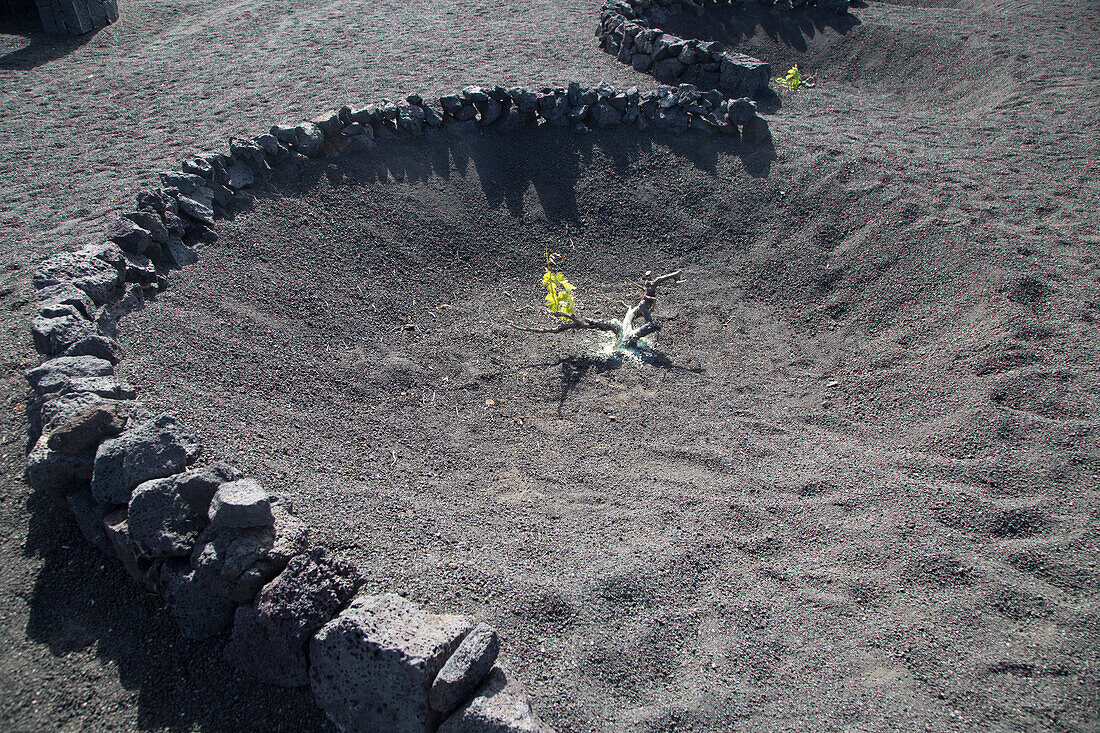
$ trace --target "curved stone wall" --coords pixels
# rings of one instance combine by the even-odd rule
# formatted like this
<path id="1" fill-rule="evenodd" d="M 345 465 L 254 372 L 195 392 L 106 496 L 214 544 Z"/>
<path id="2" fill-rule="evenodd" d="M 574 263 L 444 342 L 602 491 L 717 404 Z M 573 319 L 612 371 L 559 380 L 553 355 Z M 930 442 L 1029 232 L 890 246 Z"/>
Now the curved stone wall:
<path id="1" fill-rule="evenodd" d="M 767 88 L 771 74 L 769 64 L 749 56 L 725 51 L 721 43 L 682 38 L 666 33 L 656 25 L 668 16 L 689 9 L 702 15 L 705 5 L 722 5 L 743 6 L 751 3 L 790 9 L 813 7 L 826 11 L 846 12 L 849 0 L 701 0 L 613 0 L 602 7 L 596 35 L 605 50 L 638 71 L 652 74 L 659 81 L 670 84 L 690 83 L 702 89 L 716 89 L 730 97 L 752 97 Z"/>
<path id="2" fill-rule="evenodd" d="M 392 140 L 435 136 L 441 133 L 496 134 L 542 125 L 566 126 L 579 134 L 619 126 L 738 135 L 750 141 L 768 137 L 750 99 L 731 99 L 686 84 L 645 93 L 632 88 L 623 92 L 605 83 L 590 88 L 576 84 L 539 90 L 469 87 L 431 103 L 414 94 L 399 102 L 385 100 L 359 108 L 345 107 L 305 123 L 275 126 L 255 138 L 230 140 L 228 152 L 188 158 L 177 171 L 160 172 L 160 187 L 139 193 L 135 207 L 112 223 L 107 240 L 44 260 L 34 272 L 34 344 L 46 360 L 26 374 L 34 396 L 29 408 L 33 447 L 25 470 L 29 484 L 70 509 L 84 536 L 104 552 L 117 557 L 136 581 L 162 595 L 186 637 L 199 640 L 229 633 L 225 660 L 256 678 L 287 687 L 310 685 L 320 706 L 343 730 L 549 730 L 535 717 L 519 684 L 496 661 L 499 644 L 495 631 L 466 617 L 431 615 L 395 594 L 355 597 L 363 581 L 355 565 L 310 542 L 309 529 L 296 517 L 291 503 L 223 462 L 200 465 L 204 451 L 194 430 L 170 414 L 154 415 L 137 401 L 134 389 L 117 379 L 113 369 L 123 354 L 116 339 L 120 320 L 168 285 L 167 273 L 196 262 L 203 244 L 215 241 L 217 221 L 248 202 L 252 185 L 271 171 L 342 152 L 371 149 Z"/>

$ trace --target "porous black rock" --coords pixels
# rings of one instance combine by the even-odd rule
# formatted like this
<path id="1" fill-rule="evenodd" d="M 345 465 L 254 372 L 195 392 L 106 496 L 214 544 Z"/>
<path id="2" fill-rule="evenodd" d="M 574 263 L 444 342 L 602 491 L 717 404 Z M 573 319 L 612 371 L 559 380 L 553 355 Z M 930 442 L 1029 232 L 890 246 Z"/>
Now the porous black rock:
<path id="1" fill-rule="evenodd" d="M 217 636 L 230 628 L 236 605 L 228 597 L 226 583 L 214 575 L 190 568 L 186 562 L 181 560 L 171 560 L 165 563 L 160 575 L 160 590 L 178 624 L 182 635 L 192 640 L 201 640 Z"/>
<path id="2" fill-rule="evenodd" d="M 201 450 L 197 435 L 193 429 L 182 424 L 172 414 L 164 413 L 127 430 L 119 436 L 104 441 L 97 450 L 94 471 L 91 481 L 91 490 L 97 501 L 115 504 L 127 504 L 134 488 L 146 481 L 171 475 L 182 470 L 197 457 Z"/>
<path id="3" fill-rule="evenodd" d="M 233 665 L 255 678 L 285 687 L 309 685 L 308 670 L 305 648 L 311 636 L 338 613 L 352 598 L 362 583 L 362 577 L 355 565 L 335 556 L 320 547 L 291 559 L 282 573 L 260 590 L 251 606 L 242 606 L 237 612 L 231 638 L 224 655 Z"/>
<path id="4" fill-rule="evenodd" d="M 212 497 L 221 485 L 240 478 L 241 472 L 221 462 L 191 470 L 172 476 L 142 483 L 135 488 L 129 501 L 129 532 L 139 554 L 148 558 L 189 556 L 198 537 L 208 524 L 207 514 Z"/>

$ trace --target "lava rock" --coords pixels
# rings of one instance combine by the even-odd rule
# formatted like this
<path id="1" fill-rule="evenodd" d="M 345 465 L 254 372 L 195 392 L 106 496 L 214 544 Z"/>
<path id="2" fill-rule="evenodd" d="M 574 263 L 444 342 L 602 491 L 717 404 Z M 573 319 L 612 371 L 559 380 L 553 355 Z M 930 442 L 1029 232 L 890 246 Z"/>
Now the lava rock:
<path id="1" fill-rule="evenodd" d="M 602 99 L 594 106 L 594 119 L 597 127 L 603 129 L 619 125 L 622 121 L 623 114 L 613 107 L 608 99 Z"/>
<path id="2" fill-rule="evenodd" d="M 306 551 L 309 545 L 308 527 L 293 515 L 289 503 L 272 496 L 271 508 L 275 525 L 267 527 L 235 528 L 210 525 L 200 535 L 191 554 L 191 566 L 197 569 L 203 569 L 220 577 L 230 585 L 229 597 L 238 602 L 249 602 L 261 588 L 282 572 L 291 558 Z"/>
<path id="3" fill-rule="evenodd" d="M 757 105 L 753 100 L 746 98 L 729 100 L 727 108 L 727 119 L 732 124 L 742 125 L 749 124 L 757 115 Z"/>
<path id="4" fill-rule="evenodd" d="M 62 453 L 50 450 L 48 446 L 48 436 L 41 435 L 27 457 L 25 479 L 31 488 L 45 492 L 59 504 L 66 505 L 66 496 L 87 488 L 93 474 L 95 452 L 90 450 L 74 454 Z"/>
<path id="5" fill-rule="evenodd" d="M 770 131 L 766 122 L 763 118 L 756 116 L 747 121 L 742 128 L 742 140 L 747 143 L 757 145 L 765 144 L 770 137 Z"/>
<path id="6" fill-rule="evenodd" d="M 38 352 L 46 356 L 53 356 L 58 355 L 77 342 L 87 337 L 97 335 L 96 325 L 76 314 L 75 308 L 72 313 L 55 317 L 37 316 L 32 320 L 32 334 L 35 347 Z"/>
<path id="7" fill-rule="evenodd" d="M 233 621 L 235 605 L 228 597 L 226 584 L 218 578 L 208 573 L 191 569 L 185 561 L 171 560 L 164 564 L 160 579 L 161 592 L 180 628 L 181 633 L 187 638 L 197 640 L 210 638 L 228 630 Z"/>
<path id="8" fill-rule="evenodd" d="M 311 686 L 318 704 L 340 729 L 360 731 L 411 731 L 434 730 L 441 716 L 429 706 L 427 693 L 432 680 L 473 626 L 467 617 L 430 615 L 399 595 L 359 596 L 351 605 L 314 635 L 309 646 Z"/>
<path id="9" fill-rule="evenodd" d="M 464 639 L 439 672 L 432 684 L 429 694 L 429 701 L 432 708 L 445 715 L 449 713 L 471 697 L 493 666 L 499 653 L 499 639 L 495 630 L 484 624 L 479 624 Z"/>
<path id="10" fill-rule="evenodd" d="M 262 170 L 266 159 L 267 151 L 258 141 L 243 140 L 238 138 L 230 138 L 230 157 L 237 163 L 246 165 L 254 174 Z M 231 181 L 233 176 L 231 164 L 228 172 Z"/>
<path id="11" fill-rule="evenodd" d="M 111 508 L 94 500 L 89 489 L 84 488 L 67 496 L 67 503 L 82 534 L 88 542 L 105 554 L 110 555 L 114 554 L 113 546 L 104 529 L 104 519 L 111 512 Z"/>
<path id="12" fill-rule="evenodd" d="M 214 218 L 214 214 L 212 206 L 181 193 L 177 198 L 178 205 L 181 213 L 193 220 L 211 227 L 215 225 Z"/>
<path id="13" fill-rule="evenodd" d="M 440 104 L 445 113 L 452 116 L 457 115 L 464 105 L 463 101 L 456 95 L 447 95 L 440 98 Z"/>
<path id="14" fill-rule="evenodd" d="M 139 557 L 135 552 L 129 538 L 127 524 L 127 512 L 124 507 L 109 514 L 104 519 L 103 524 L 106 535 L 112 545 L 114 552 L 119 558 L 128 574 L 140 584 L 150 590 L 154 590 L 157 586 L 160 564 L 149 561 Z"/>
<path id="15" fill-rule="evenodd" d="M 143 254 L 153 243 L 153 238 L 151 233 L 128 218 L 120 218 L 113 221 L 110 227 L 109 239 L 116 244 L 125 252 L 137 254 Z"/>
<path id="16" fill-rule="evenodd" d="M 198 256 L 194 249 L 186 245 L 180 238 L 173 236 L 168 241 L 165 248 L 169 266 L 181 269 L 197 262 Z"/>
<path id="17" fill-rule="evenodd" d="M 211 499 L 221 485 L 241 478 L 241 472 L 225 464 L 217 463 L 210 466 L 143 483 L 135 488 L 129 503 L 129 529 L 130 537 L 140 555 L 151 558 L 189 556 L 201 532 L 208 524 L 207 514 Z"/>
<path id="18" fill-rule="evenodd" d="M 200 176 L 205 179 L 210 179 L 213 174 L 213 169 L 209 161 L 201 157 L 196 156 L 188 159 L 182 162 L 181 168 L 184 173 Z"/>
<path id="19" fill-rule="evenodd" d="M 183 173 L 171 171 L 161 171 L 158 174 L 164 188 L 175 188 L 180 194 L 189 195 L 208 185 L 208 177 L 201 176 L 191 173 Z M 213 168 L 211 167 L 211 172 L 209 177 L 213 177 Z"/>
<path id="20" fill-rule="evenodd" d="M 210 503 L 208 515 L 211 524 L 218 527 L 243 528 L 273 526 L 274 522 L 269 495 L 254 479 L 245 478 L 224 484 L 215 493 Z"/>
<path id="21" fill-rule="evenodd" d="M 79 357 L 60 357 L 46 361 L 26 372 L 25 376 L 33 391 L 39 396 L 49 393 L 62 391 L 65 385 L 78 378 L 113 375 L 113 365 L 107 361 L 88 356 Z"/>
<path id="22" fill-rule="evenodd" d="M 295 127 L 295 139 L 292 148 L 306 157 L 313 158 L 320 155 L 321 147 L 324 142 L 325 138 L 324 134 L 318 126 L 312 123 L 306 122 Z"/>
<path id="23" fill-rule="evenodd" d="M 149 211 L 137 211 L 124 214 L 123 217 L 133 222 L 144 230 L 148 232 L 153 242 L 158 243 L 167 243 L 168 231 L 160 215 Z"/>
<path id="24" fill-rule="evenodd" d="M 752 57 L 741 54 L 724 53 L 721 57 L 720 77 L 719 86 L 721 90 L 731 97 L 747 97 L 752 96 L 767 88 L 770 80 L 770 65 Z"/>
<path id="25" fill-rule="evenodd" d="M 70 284 L 81 290 L 98 305 L 107 301 L 115 291 L 122 280 L 124 269 L 122 254 L 116 244 L 89 246 L 77 251 L 64 253 L 50 257 L 39 265 L 34 274 L 33 281 L 36 289 L 41 289 L 62 284 Z"/>
<path id="26" fill-rule="evenodd" d="M 80 315 L 89 320 L 93 319 L 95 314 L 95 304 L 84 291 L 78 288 L 70 282 L 63 282 L 37 290 L 32 296 L 41 314 L 47 316 L 60 311 L 63 307 L 70 306 Z"/>
<path id="27" fill-rule="evenodd" d="M 91 482 L 91 490 L 96 500 L 106 503 L 124 504 L 129 502 L 133 489 L 146 481 L 175 474 L 193 461 L 201 451 L 197 435 L 192 429 L 180 423 L 173 415 L 165 413 L 129 429 L 117 437 L 104 441 L 96 452 L 95 467 Z"/>
<path id="28" fill-rule="evenodd" d="M 252 167 L 244 162 L 237 162 L 229 167 L 228 172 L 229 179 L 227 185 L 230 189 L 237 190 L 250 186 L 254 183 L 255 175 Z"/>
<path id="29" fill-rule="evenodd" d="M 74 343 L 61 353 L 59 357 L 91 356 L 108 361 L 116 365 L 122 356 L 122 347 L 116 340 L 99 334 L 85 337 Z"/>
<path id="30" fill-rule="evenodd" d="M 134 412 L 136 403 L 124 401 L 104 400 L 78 411 L 47 433 L 47 448 L 58 453 L 74 455 L 90 449 L 95 449 L 103 440 L 122 434 Z"/>
<path id="31" fill-rule="evenodd" d="M 127 282 L 145 285 L 155 282 L 157 274 L 156 269 L 150 257 L 143 255 L 124 252 L 125 270 L 125 278 Z"/>
<path id="32" fill-rule="evenodd" d="M 535 716 L 522 686 L 499 665 L 492 669 L 472 700 L 449 717 L 438 729 L 438 733 L 553 733 L 552 729 Z"/>
<path id="33" fill-rule="evenodd" d="M 353 564 L 330 555 L 321 547 L 292 558 L 281 574 L 259 591 L 253 606 L 243 606 L 238 609 L 230 642 L 225 649 L 225 657 L 235 666 L 255 678 L 284 687 L 296 687 L 309 685 L 308 669 L 305 647 L 310 637 L 350 601 L 362 583 L 362 576 Z"/>

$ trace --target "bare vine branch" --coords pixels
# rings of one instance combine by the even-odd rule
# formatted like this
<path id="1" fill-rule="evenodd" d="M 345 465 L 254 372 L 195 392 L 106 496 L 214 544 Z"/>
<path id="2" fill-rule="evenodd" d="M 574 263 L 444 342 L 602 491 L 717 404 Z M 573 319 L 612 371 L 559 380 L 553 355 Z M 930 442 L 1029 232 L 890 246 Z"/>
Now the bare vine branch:
<path id="1" fill-rule="evenodd" d="M 605 331 L 613 333 L 617 336 L 616 348 L 629 348 L 635 346 L 638 340 L 661 330 L 661 326 L 653 319 L 653 313 L 656 309 L 657 288 L 663 284 L 680 282 L 682 275 L 681 269 L 653 278 L 650 270 L 646 272 L 641 283 L 627 282 L 637 286 L 642 293 L 637 304 L 629 307 L 624 301 L 620 303 L 628 309 L 621 322 L 609 322 L 588 319 L 578 314 L 548 310 L 548 314 L 561 320 L 558 324 L 551 328 L 535 328 L 522 326 L 509 321 L 509 325 L 520 331 L 543 334 L 555 334 L 584 329 Z M 645 320 L 642 326 L 635 330 L 633 323 L 640 317 Z"/>

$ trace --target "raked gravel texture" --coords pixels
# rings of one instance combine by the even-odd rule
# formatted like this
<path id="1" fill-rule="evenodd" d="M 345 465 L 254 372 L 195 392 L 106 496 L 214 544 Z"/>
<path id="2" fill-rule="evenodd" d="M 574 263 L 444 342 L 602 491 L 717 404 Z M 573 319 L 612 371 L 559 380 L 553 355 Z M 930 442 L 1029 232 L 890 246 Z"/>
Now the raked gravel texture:
<path id="1" fill-rule="evenodd" d="M 738 715 L 765 729 L 802 722 L 828 728 L 891 719 L 898 727 L 971 728 L 994 724 L 1086 730 L 1097 718 L 1095 612 L 1095 395 L 1095 234 L 1097 19 L 1087 3 L 1049 3 L 1037 8 L 1006 2 L 993 7 L 924 9 L 875 3 L 857 11 L 860 27 L 790 26 L 754 11 L 761 32 L 731 18 L 683 37 L 712 34 L 779 67 L 794 58 L 819 72 L 819 91 L 789 101 L 771 121 L 780 156 L 771 170 L 737 154 L 710 168 L 752 195 L 728 222 L 757 217 L 751 232 L 798 264 L 740 280 L 763 285 L 757 297 L 821 319 L 857 315 L 854 338 L 891 306 L 872 273 L 898 255 L 913 301 L 960 320 L 959 331 L 930 330 L 934 345 L 965 366 L 961 385 L 919 365 L 945 363 L 930 345 L 893 382 L 890 351 L 922 333 L 879 334 L 877 362 L 858 361 L 827 379 L 747 304 L 740 318 L 750 333 L 730 347 L 787 361 L 760 371 L 782 391 L 818 378 L 847 399 L 811 393 L 769 403 L 811 415 L 838 405 L 895 444 L 884 467 L 870 437 L 841 420 L 842 448 L 831 437 L 808 477 L 795 470 L 741 510 L 733 551 L 707 551 L 706 542 L 730 537 L 728 522 L 677 542 L 682 558 L 722 558 L 724 575 L 723 590 L 689 603 L 703 615 L 676 617 L 672 629 L 700 632 L 695 641 L 651 633 L 634 644 L 636 625 L 669 620 L 645 606 L 680 585 L 638 583 L 649 571 L 593 573 L 600 604 L 633 609 L 615 630 L 587 612 L 567 623 L 588 589 L 583 579 L 557 596 L 521 594 L 513 629 L 498 623 L 514 653 L 560 659 L 560 638 L 596 647 L 580 658 L 619 705 L 538 708 L 547 720 L 568 729 L 724 729 Z M 593 4 L 570 12 L 528 7 L 517 14 L 455 6 L 454 22 L 409 24 L 407 13 L 434 18 L 443 6 L 327 4 L 226 3 L 122 4 L 123 19 L 82 46 L 52 43 L 24 53 L 18 38 L 2 61 L 5 172 L 3 253 L 10 263 L 5 293 L 12 410 L 5 411 L 0 606 L 7 655 L 0 670 L 0 720 L 13 729 L 243 729 L 296 730 L 326 726 L 306 696 L 248 683 L 226 669 L 214 645 L 183 642 L 164 609 L 88 548 L 62 513 L 23 485 L 22 369 L 32 364 L 25 299 L 31 263 L 103 232 L 107 214 L 150 175 L 190 153 L 223 148 L 227 133 L 256 134 L 274 120 L 308 117 L 332 105 L 419 90 L 443 92 L 476 81 L 526 84 L 564 57 L 552 80 L 609 78 L 620 86 L 647 83 L 591 44 Z M 882 244 L 899 231 L 930 246 L 929 260 L 970 264 L 978 277 L 968 289 L 957 268 L 926 294 L 911 260 Z M 511 169 L 497 169 L 462 198 L 477 210 L 479 187 L 492 213 L 502 202 L 528 211 Z M 731 448 L 670 447 L 689 488 L 715 471 Z M 313 194 L 289 207 L 258 208 L 269 215 L 235 236 L 310 230 L 285 223 Z M 828 259 L 799 259 L 798 245 L 838 240 L 853 278 L 839 280 Z M 775 422 L 751 399 L 741 445 L 767 449 Z M 158 345 L 156 318 L 174 318 L 168 300 L 132 320 L 147 359 Z M 901 482 L 873 498 L 899 466 L 908 475 L 929 471 L 951 488 L 940 498 Z M 887 629 L 886 656 L 849 641 L 868 635 L 858 608 Z M 170 382 L 143 377 L 142 396 L 201 404 Z M 581 406 L 617 401 L 613 374 L 578 391 Z M 786 689 L 809 691 L 825 676 L 827 690 L 799 698 L 819 715 L 792 720 Z M 698 304 L 716 300 L 716 291 L 685 291 L 680 321 L 695 328 Z M 904 387 L 908 375 L 962 401 L 939 412 L 918 387 Z M 554 699 L 555 673 L 528 685 L 537 701 Z M 629 169 L 612 159 L 587 169 L 596 181 Z M 716 159 L 687 145 L 685 175 Z M 683 665 L 648 656 L 650 647 L 685 649 Z M 717 705 L 705 695 L 710 674 L 734 698 Z M 702 703 L 666 681 L 670 669 L 683 672 Z M 236 444 L 244 457 L 264 447 L 262 435 L 242 435 Z M 239 429 L 243 398 L 234 417 L 200 426 L 208 431 Z M 784 625 L 807 617 L 826 627 L 807 636 Z M 669 387 L 642 373 L 626 391 Z M 677 167 L 658 152 L 648 181 Z M 690 220 L 693 201 L 681 198 L 673 219 Z M 321 190 L 320 232 L 335 203 Z M 613 273 L 607 260 L 589 263 L 608 283 Z M 853 528 L 892 524 L 897 537 Z M 342 48 L 326 69 L 317 50 Z M 206 396 L 238 391 L 223 379 Z M 626 264 L 640 265 L 650 252 L 634 249 Z M 552 397 L 566 390 L 548 383 L 534 388 Z M 531 47 L 559 30 L 565 42 Z M 483 327 L 475 309 L 458 324 Z M 815 504 L 792 510 L 792 493 Z M 561 506 L 583 513 L 588 497 Z M 611 422 L 602 408 L 582 418 Z M 697 359 L 712 358 L 696 338 Z M 668 259 L 691 258 L 673 246 Z M 266 363 L 250 351 L 242 363 Z M 784 608 L 786 622 L 768 624 Z"/>

